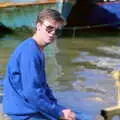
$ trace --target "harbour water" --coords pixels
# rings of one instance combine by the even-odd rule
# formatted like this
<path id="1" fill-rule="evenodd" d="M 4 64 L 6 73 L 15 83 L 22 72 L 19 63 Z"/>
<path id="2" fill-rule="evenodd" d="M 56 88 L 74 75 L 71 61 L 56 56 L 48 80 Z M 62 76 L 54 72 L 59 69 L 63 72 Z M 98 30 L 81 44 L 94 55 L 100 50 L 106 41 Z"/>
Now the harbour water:
<path id="1" fill-rule="evenodd" d="M 120 33 L 114 34 L 100 34 L 102 33 L 97 34 L 87 33 L 83 35 L 81 31 L 81 35 L 78 37 L 66 37 L 62 36 L 62 38 L 57 39 L 53 44 L 49 45 L 46 49 L 46 63 L 47 77 L 49 84 L 53 90 L 55 95 L 58 99 L 59 103 L 69 107 L 81 115 L 85 114 L 90 116 L 94 120 L 101 120 L 103 119 L 99 116 L 101 109 L 112 106 L 117 104 L 115 93 L 116 86 L 115 85 L 115 81 L 112 77 L 110 72 L 119 66 L 120 56 Z M 0 67 L 1 79 L 3 74 L 4 75 L 8 59 L 13 50 L 26 38 L 31 37 L 32 33 L 30 31 L 20 30 L 10 35 L 6 35 L 0 39 L 0 61 L 1 69 Z M 117 118 L 114 119 L 117 120 Z M 1 91 L 2 93 L 2 88 Z"/>

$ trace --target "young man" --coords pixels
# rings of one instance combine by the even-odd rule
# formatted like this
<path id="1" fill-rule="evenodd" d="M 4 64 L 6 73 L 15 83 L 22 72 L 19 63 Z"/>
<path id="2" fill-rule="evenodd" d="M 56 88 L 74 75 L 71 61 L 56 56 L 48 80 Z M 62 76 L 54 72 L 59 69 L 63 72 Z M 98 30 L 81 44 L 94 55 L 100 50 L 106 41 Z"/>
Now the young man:
<path id="1" fill-rule="evenodd" d="M 36 30 L 33 36 L 29 38 L 20 44 L 13 53 L 9 61 L 7 68 L 6 74 L 4 80 L 4 93 L 3 104 L 4 112 L 14 120 L 43 120 L 41 119 L 48 120 L 56 120 L 60 119 L 71 120 L 75 120 L 75 113 L 73 112 L 69 109 L 65 108 L 62 106 L 57 104 L 57 101 L 49 87 L 46 80 L 45 67 L 45 63 L 44 50 L 45 46 L 53 42 L 54 40 L 60 32 L 60 31 L 65 24 L 65 20 L 64 19 L 58 11 L 51 9 L 45 9 L 41 11 L 37 17 L 36 24 Z"/>

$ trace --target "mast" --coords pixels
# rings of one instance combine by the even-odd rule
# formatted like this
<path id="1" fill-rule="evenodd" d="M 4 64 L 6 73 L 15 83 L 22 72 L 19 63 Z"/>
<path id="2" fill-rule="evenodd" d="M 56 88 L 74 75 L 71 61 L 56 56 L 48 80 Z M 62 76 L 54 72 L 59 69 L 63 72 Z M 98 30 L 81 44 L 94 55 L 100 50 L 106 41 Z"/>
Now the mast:
<path id="1" fill-rule="evenodd" d="M 57 4 L 56 8 L 62 15 L 63 12 L 64 0 L 57 0 L 56 3 Z"/>
<path id="2" fill-rule="evenodd" d="M 73 6 L 76 2 L 78 0 L 57 0 L 56 4 L 57 2 L 57 9 L 65 18 L 66 20 L 68 16 L 69 15 L 71 10 Z"/>

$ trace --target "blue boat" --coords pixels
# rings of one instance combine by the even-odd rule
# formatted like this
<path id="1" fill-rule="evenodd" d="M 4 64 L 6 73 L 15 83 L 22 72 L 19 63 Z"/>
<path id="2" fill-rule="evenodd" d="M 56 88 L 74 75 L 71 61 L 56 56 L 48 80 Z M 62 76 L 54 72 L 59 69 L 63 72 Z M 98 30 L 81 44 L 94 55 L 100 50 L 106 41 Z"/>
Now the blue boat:
<path id="1" fill-rule="evenodd" d="M 63 15 L 66 19 L 67 20 L 67 24 L 66 28 L 73 28 L 73 27 L 77 29 L 81 29 L 88 28 L 86 29 L 95 28 L 101 28 L 106 29 L 104 28 L 115 29 L 120 30 L 120 0 L 101 0 L 66 0 L 66 3 L 65 0 L 61 0 L 61 2 L 59 2 L 61 7 L 61 11 Z"/>

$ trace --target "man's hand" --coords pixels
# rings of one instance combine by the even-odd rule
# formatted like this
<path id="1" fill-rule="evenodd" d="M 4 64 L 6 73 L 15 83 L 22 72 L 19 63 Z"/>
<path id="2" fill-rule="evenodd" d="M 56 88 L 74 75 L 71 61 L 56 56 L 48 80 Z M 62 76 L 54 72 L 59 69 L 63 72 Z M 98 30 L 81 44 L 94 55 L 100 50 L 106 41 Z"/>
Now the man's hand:
<path id="1" fill-rule="evenodd" d="M 69 109 L 65 109 L 62 111 L 64 116 L 63 116 L 62 120 L 76 120 L 76 116 L 74 112 L 73 112 Z"/>

